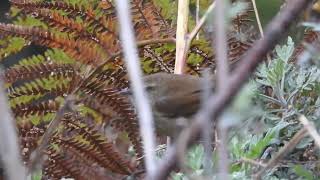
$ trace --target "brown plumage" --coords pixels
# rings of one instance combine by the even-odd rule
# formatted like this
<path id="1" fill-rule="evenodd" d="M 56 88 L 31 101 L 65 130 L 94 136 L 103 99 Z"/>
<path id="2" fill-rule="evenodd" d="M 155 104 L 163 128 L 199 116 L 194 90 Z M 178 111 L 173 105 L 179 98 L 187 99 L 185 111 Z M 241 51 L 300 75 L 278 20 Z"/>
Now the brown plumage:
<path id="1" fill-rule="evenodd" d="M 145 88 L 146 88 L 152 109 L 155 123 L 156 130 L 158 135 L 174 137 L 180 133 L 181 129 L 189 123 L 190 117 L 196 113 L 200 107 L 201 99 L 203 88 L 203 78 L 198 77 L 190 75 L 184 75 L 161 73 L 155 73 L 157 74 L 148 75 L 144 77 Z"/>

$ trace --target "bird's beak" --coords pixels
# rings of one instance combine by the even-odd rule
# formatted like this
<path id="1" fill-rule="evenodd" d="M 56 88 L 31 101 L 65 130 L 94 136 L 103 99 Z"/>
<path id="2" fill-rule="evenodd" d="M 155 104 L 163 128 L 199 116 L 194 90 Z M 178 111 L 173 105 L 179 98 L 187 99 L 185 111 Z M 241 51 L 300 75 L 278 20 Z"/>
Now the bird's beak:
<path id="1" fill-rule="evenodd" d="M 123 88 L 125 89 L 120 90 L 118 93 L 125 96 L 132 95 L 132 91 L 128 88 Z"/>

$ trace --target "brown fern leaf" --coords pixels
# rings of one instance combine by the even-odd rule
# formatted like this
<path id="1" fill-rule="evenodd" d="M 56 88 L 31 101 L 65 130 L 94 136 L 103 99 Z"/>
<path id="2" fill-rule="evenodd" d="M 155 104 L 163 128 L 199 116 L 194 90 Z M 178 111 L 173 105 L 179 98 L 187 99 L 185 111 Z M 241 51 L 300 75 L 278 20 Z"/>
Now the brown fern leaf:
<path id="1" fill-rule="evenodd" d="M 97 67 L 91 74 L 91 75 L 85 78 L 82 82 L 80 86 L 79 90 L 81 90 L 81 88 L 88 89 L 85 87 L 91 84 L 99 84 L 102 88 L 103 84 L 109 85 L 115 88 L 120 89 L 125 88 L 123 87 L 128 87 L 127 71 L 126 70 L 123 59 L 121 55 L 117 55 L 112 57 L 111 57 L 102 64 Z"/>
<path id="2" fill-rule="evenodd" d="M 43 169 L 43 175 L 49 179 L 50 179 L 72 178 L 82 180 L 91 179 L 92 177 L 96 177 L 94 172 L 96 171 L 92 168 L 92 169 L 87 166 L 86 166 L 81 162 L 78 161 L 78 156 L 70 152 L 66 151 L 58 151 L 52 148 L 49 148 L 46 153 L 48 155 L 48 159 L 45 163 Z"/>
<path id="3" fill-rule="evenodd" d="M 127 72 L 123 66 L 119 66 L 113 67 L 112 66 L 116 62 L 112 62 L 102 66 L 108 66 L 106 69 L 102 70 L 97 69 L 93 74 L 93 75 L 90 80 L 87 80 L 87 81 L 83 83 L 81 88 L 90 89 L 92 88 L 90 87 L 94 87 L 95 90 L 103 88 L 106 86 L 115 88 L 116 89 L 122 89 L 128 87 L 129 81 L 128 82 Z"/>
<path id="4" fill-rule="evenodd" d="M 144 62 L 142 63 L 147 63 L 148 65 L 148 69 L 152 69 L 152 71 L 150 72 L 145 71 L 146 74 L 150 74 L 154 73 L 161 72 L 173 73 L 174 69 L 175 57 L 175 51 L 174 49 L 170 51 L 165 49 L 161 50 L 161 53 L 156 52 L 159 51 L 157 46 L 156 45 L 151 47 L 149 46 L 143 47 L 143 52 Z M 200 75 L 201 72 L 200 65 L 192 65 L 189 62 L 185 68 L 186 73 L 194 75 Z M 203 52 L 200 48 L 195 45 L 193 45 L 190 50 L 189 53 L 198 54 L 205 54 L 204 56 L 208 56 L 208 55 Z M 201 56 L 202 60 L 204 57 Z"/>
<path id="5" fill-rule="evenodd" d="M 295 63 L 296 61 L 297 63 L 297 60 L 300 54 L 301 55 L 305 50 L 304 43 L 312 44 L 313 43 L 317 40 L 318 40 L 319 36 L 319 33 L 311 30 L 307 30 L 304 32 L 304 36 L 302 42 L 298 44 L 298 45 L 294 50 L 293 54 L 290 59 L 290 61 Z"/>
<path id="6" fill-rule="evenodd" d="M 28 14 L 30 14 L 34 17 L 39 19 L 48 24 L 50 27 L 58 29 L 59 31 L 68 33 L 69 35 L 73 35 L 80 38 L 84 38 L 97 41 L 90 32 L 87 31 L 84 25 L 77 22 L 75 20 L 62 15 L 60 13 L 53 11 L 52 13 L 50 10 L 46 9 L 40 9 L 35 12 L 35 10 L 32 11 L 28 9 L 22 9 L 22 11 Z"/>
<path id="7" fill-rule="evenodd" d="M 112 3 L 108 0 L 102 0 L 98 3 L 97 8 L 101 9 L 104 13 L 106 15 L 111 16 L 115 16 L 116 12 L 115 13 L 115 9 Z"/>
<path id="8" fill-rule="evenodd" d="M 114 53 L 119 50 L 120 46 L 119 40 L 115 35 L 114 33 L 110 33 L 109 31 L 105 32 L 100 32 L 95 29 L 97 28 L 94 28 L 94 33 L 90 33 L 85 26 L 84 23 L 78 23 L 74 21 L 76 20 L 61 15 L 57 12 L 51 12 L 47 9 L 41 9 L 36 13 L 33 11 L 35 10 L 28 12 L 32 14 L 37 18 L 38 18 L 47 23 L 50 27 L 55 28 L 62 32 L 66 32 L 70 35 L 73 35 L 75 39 L 89 40 L 101 45 L 108 54 L 108 55 L 112 55 Z M 93 22 L 89 25 L 94 26 Z"/>
<path id="9" fill-rule="evenodd" d="M 246 3 L 249 5 L 244 11 L 237 14 L 235 18 L 232 19 L 232 31 L 235 33 L 242 33 L 251 27 L 253 23 L 255 21 L 251 19 L 250 16 L 254 11 L 251 3 Z"/>
<path id="10" fill-rule="evenodd" d="M 134 28 L 136 31 L 136 35 L 138 40 L 147 39 L 152 37 L 155 38 L 163 36 L 163 35 L 168 36 L 172 36 L 172 32 L 173 32 L 172 28 L 168 25 L 167 21 L 162 17 L 159 11 L 154 5 L 152 1 L 153 0 L 134 0 L 130 3 L 132 4 L 132 9 L 131 7 L 133 18 L 134 24 Z"/>
<path id="11" fill-rule="evenodd" d="M 89 37 L 97 42 L 101 45 L 110 53 L 114 53 L 118 51 L 120 47 L 120 42 L 118 37 L 115 31 L 115 26 L 116 22 L 115 16 L 110 14 L 106 16 L 102 16 L 101 18 L 97 18 L 92 9 L 70 4 L 65 2 L 60 1 L 58 2 L 25 2 L 27 3 L 19 2 L 12 2 L 13 5 L 19 8 L 42 17 L 44 21 L 50 23 L 53 27 L 57 26 L 65 29 L 69 29 L 73 32 L 79 32 L 80 37 Z M 52 13 L 49 17 L 45 14 L 49 11 L 43 11 L 46 10 L 61 10 L 68 13 L 68 17 L 73 17 L 79 16 L 83 19 L 84 23 L 88 26 L 93 29 L 93 34 L 88 34 L 88 32 L 83 29 L 84 26 L 74 22 L 71 18 L 67 18 L 62 16 L 57 13 Z M 39 11 L 37 14 L 37 10 Z"/>
<path id="12" fill-rule="evenodd" d="M 9 98 L 16 98 L 22 96 L 40 95 L 44 96 L 46 95 L 50 95 L 52 99 L 59 96 L 65 96 L 70 93 L 73 89 L 74 87 L 72 83 L 71 82 L 67 84 L 64 83 L 58 84 L 54 87 L 50 88 L 45 88 L 42 83 L 39 82 L 42 81 L 46 81 L 43 79 L 37 79 L 34 81 L 29 82 L 31 83 L 24 83 L 23 85 L 15 87 L 9 87 L 8 90 L 8 94 L 7 94 Z M 66 79 L 58 78 L 56 80 L 64 80 Z"/>
<path id="13" fill-rule="evenodd" d="M 4 35 L 11 36 L 22 37 L 36 44 L 53 48 L 59 48 L 65 51 L 69 55 L 74 58 L 79 60 L 84 63 L 87 64 L 97 65 L 101 59 L 101 52 L 98 52 L 96 44 L 84 41 L 77 40 L 77 41 L 69 38 L 61 37 L 63 36 L 58 36 L 50 31 L 39 28 L 33 27 L 27 27 L 9 24 L 0 23 L 0 33 L 3 33 Z"/>
<path id="14" fill-rule="evenodd" d="M 238 36 L 234 36 L 229 38 L 227 44 L 228 42 L 228 47 L 229 49 L 228 54 L 228 58 L 230 63 L 233 63 L 239 60 L 242 56 L 252 45 L 254 41 L 254 39 L 252 38 L 247 38 L 243 39 L 236 37 Z"/>
<path id="15" fill-rule="evenodd" d="M 27 121 L 27 123 L 19 123 L 18 126 L 20 143 L 22 155 L 24 162 L 28 162 L 30 156 L 32 152 L 36 149 L 38 145 L 38 141 L 44 133 L 45 129 L 44 127 L 38 126 L 40 127 L 32 125 L 30 121 Z"/>
<path id="16" fill-rule="evenodd" d="M 56 112 L 59 108 L 59 104 L 58 101 L 49 100 L 36 104 L 21 104 L 12 109 L 13 112 L 16 117 L 25 117 L 29 115 L 44 115 L 48 113 L 52 113 Z"/>
<path id="17" fill-rule="evenodd" d="M 87 87 L 82 87 L 81 90 L 85 92 L 88 95 L 96 98 L 97 102 L 116 113 L 117 113 L 119 121 L 114 121 L 113 123 L 116 128 L 120 130 L 124 130 L 128 133 L 130 140 L 135 148 L 138 155 L 138 156 L 142 156 L 143 155 L 143 151 L 141 142 L 141 138 L 139 134 L 139 127 L 137 119 L 137 116 L 131 104 L 127 98 L 127 97 L 120 96 L 118 92 L 120 90 L 111 88 L 105 89 L 97 88 L 94 86 L 85 86 Z M 120 119 L 124 119 L 124 121 L 120 123 Z"/>
<path id="18" fill-rule="evenodd" d="M 86 144 L 75 139 L 71 140 L 66 140 L 59 139 L 58 143 L 64 146 L 71 147 L 76 149 L 87 158 L 92 159 L 100 165 L 105 168 L 117 173 L 122 174 L 129 174 L 134 170 L 131 166 L 129 161 L 124 159 L 123 155 L 120 154 L 115 148 L 113 144 L 109 142 L 106 138 L 97 132 L 92 126 L 88 125 L 85 127 L 81 127 L 81 125 L 73 119 L 69 118 L 64 120 L 64 122 L 67 127 L 68 132 L 75 130 L 79 133 L 76 133 L 80 135 L 90 143 Z"/>
<path id="19" fill-rule="evenodd" d="M 5 80 L 7 83 L 11 83 L 15 82 L 19 80 L 29 80 L 37 78 L 48 77 L 48 76 L 57 77 L 68 77 L 72 76 L 75 72 L 73 65 L 69 64 L 65 64 L 47 63 L 39 63 L 41 64 L 26 66 L 19 66 L 10 68 L 5 71 Z"/>
<path id="20" fill-rule="evenodd" d="M 113 153 L 117 152 L 115 151 L 112 143 L 106 143 L 108 147 L 109 145 L 108 149 L 106 149 L 108 153 L 99 151 L 94 143 L 94 145 L 85 144 L 85 143 L 75 139 L 70 139 L 66 140 L 60 139 L 58 139 L 54 141 L 56 143 L 63 147 L 64 149 L 68 149 L 70 151 L 79 153 L 81 158 L 85 159 L 85 161 L 93 163 L 96 163 L 101 166 L 114 173 L 128 175 L 131 173 L 128 166 L 128 163 L 124 164 L 124 163 L 119 166 L 120 162 L 118 161 L 124 160 L 117 157 L 121 157 L 117 154 L 114 154 Z M 113 157 L 114 159 L 118 158 L 116 163 L 113 161 Z M 109 155 L 112 154 L 114 155 L 112 156 Z M 92 136 L 95 138 L 97 137 Z"/>
<path id="21" fill-rule="evenodd" d="M 81 98 L 81 102 L 84 106 L 89 108 L 93 110 L 97 113 L 102 116 L 103 124 L 107 126 L 108 126 L 113 118 L 117 117 L 117 113 L 115 112 L 111 109 L 107 108 L 107 107 L 102 105 L 98 102 L 92 97 L 88 96 Z"/>
<path id="22" fill-rule="evenodd" d="M 162 52 L 161 55 L 157 54 L 154 49 L 154 48 L 149 47 L 145 47 L 144 49 L 143 47 L 144 55 L 144 60 L 145 62 L 149 61 L 150 62 L 149 66 L 151 67 L 153 71 L 152 73 L 162 72 L 173 73 L 174 69 L 175 52 L 169 52 L 171 51 Z"/>
<path id="23" fill-rule="evenodd" d="M 118 89 L 122 89 L 126 87 L 128 87 L 129 81 L 128 82 L 127 72 L 123 69 L 119 68 L 117 69 L 108 69 L 100 73 L 97 77 L 96 81 L 100 82 L 104 82 L 107 84 L 105 85 L 113 86 L 113 87 Z"/>

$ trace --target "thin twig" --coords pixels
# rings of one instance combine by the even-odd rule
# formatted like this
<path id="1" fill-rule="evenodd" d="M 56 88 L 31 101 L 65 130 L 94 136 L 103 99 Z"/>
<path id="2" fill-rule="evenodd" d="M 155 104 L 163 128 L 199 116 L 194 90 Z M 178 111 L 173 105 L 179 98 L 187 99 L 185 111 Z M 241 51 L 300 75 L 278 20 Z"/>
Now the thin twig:
<path id="1" fill-rule="evenodd" d="M 0 112 L 1 116 L 0 121 L 0 160 L 2 160 L 4 171 L 5 169 L 7 179 L 12 180 L 22 180 L 26 179 L 25 168 L 22 163 L 22 160 L 20 156 L 20 151 L 18 138 L 16 132 L 15 121 L 9 108 L 10 107 L 8 103 L 7 97 L 4 90 L 4 84 L 2 78 L 0 80 Z"/>
<path id="2" fill-rule="evenodd" d="M 137 41 L 137 46 L 140 47 L 146 45 L 160 43 L 174 43 L 177 41 L 173 38 L 163 38 L 165 39 L 159 38 L 155 38 L 157 39 L 149 39 L 145 40 Z"/>
<path id="3" fill-rule="evenodd" d="M 200 0 L 197 0 L 196 3 L 196 24 L 200 23 L 199 22 L 199 18 L 200 6 Z M 196 38 L 196 40 L 199 40 L 199 33 L 197 33 Z"/>
<path id="4" fill-rule="evenodd" d="M 259 162 L 258 162 L 254 160 L 243 157 L 244 158 L 241 158 L 239 162 L 249 163 L 249 164 L 260 167 L 266 167 L 266 164 Z"/>
<path id="5" fill-rule="evenodd" d="M 256 18 L 258 27 L 261 37 L 264 37 L 264 34 L 260 19 L 259 13 L 256 5 L 256 0 L 252 0 L 252 2 Z"/>
<path id="6" fill-rule="evenodd" d="M 287 154 L 304 138 L 306 134 L 307 130 L 304 128 L 300 130 L 299 130 L 285 146 L 281 148 L 279 152 L 268 162 L 264 168 L 260 170 L 256 175 L 255 173 L 254 179 L 255 179 L 259 180 L 264 173 L 264 172 L 273 167 Z"/>
<path id="7" fill-rule="evenodd" d="M 129 4 L 128 0 L 122 0 L 120 1 L 116 1 L 117 14 L 119 18 L 120 30 L 120 37 L 124 53 L 126 65 L 131 83 L 133 92 L 133 96 L 136 103 L 135 104 L 138 112 L 139 126 L 140 132 L 142 139 L 144 147 L 145 155 L 146 156 L 145 161 L 147 172 L 147 178 L 152 179 L 157 169 L 156 165 L 155 156 L 155 142 L 154 127 L 153 118 L 150 105 L 144 89 L 142 78 L 142 74 L 139 61 L 136 44 L 130 12 Z"/>
<path id="8" fill-rule="evenodd" d="M 65 113 L 74 111 L 74 105 L 75 97 L 72 96 L 74 95 L 71 95 L 66 98 L 64 103 L 61 108 L 57 111 L 55 116 L 54 118 L 50 123 L 47 129 L 41 139 L 38 147 L 35 151 L 31 156 L 28 170 L 29 172 L 30 173 L 31 173 L 36 170 L 37 165 L 42 163 L 43 152 L 48 145 L 52 136 L 57 129 Z"/>
<path id="9" fill-rule="evenodd" d="M 186 65 L 187 51 L 188 53 L 187 40 L 188 23 L 189 9 L 189 0 L 179 0 L 178 3 L 178 15 L 177 22 L 176 41 L 176 57 L 174 73 L 177 74 L 182 74 L 184 73 L 184 69 Z"/>
<path id="10" fill-rule="evenodd" d="M 240 90 L 243 85 L 261 62 L 263 62 L 264 58 L 269 51 L 272 50 L 281 37 L 287 32 L 289 26 L 293 21 L 312 1 L 306 0 L 293 0 L 287 4 L 268 26 L 265 32 L 264 38 L 257 41 L 255 44 L 241 59 L 238 66 L 230 77 L 228 82 L 229 88 L 225 91 L 219 91 L 218 94 L 211 96 L 208 100 L 205 107 L 200 110 L 195 117 L 191 125 L 182 132 L 177 140 L 178 144 L 181 141 L 189 145 L 198 138 L 202 130 L 203 124 L 205 121 L 204 117 L 209 116 L 213 119 L 216 119 L 231 102 Z M 167 178 L 173 168 L 177 165 L 178 151 L 177 146 L 174 146 L 163 159 L 157 168 L 157 172 L 153 180 L 161 180 Z"/>
<path id="11" fill-rule="evenodd" d="M 308 131 L 308 132 L 313 139 L 314 139 L 316 144 L 318 147 L 319 149 L 320 147 L 320 136 L 317 131 L 313 123 L 308 120 L 304 115 L 301 115 L 299 118 L 299 120 L 304 126 Z"/>
<path id="12" fill-rule="evenodd" d="M 215 7 L 215 2 L 213 2 L 208 8 L 204 15 L 202 17 L 196 25 L 194 29 L 188 34 L 188 39 L 187 43 L 189 47 L 191 43 L 194 38 L 198 33 L 206 21 L 210 14 L 213 10 Z"/>

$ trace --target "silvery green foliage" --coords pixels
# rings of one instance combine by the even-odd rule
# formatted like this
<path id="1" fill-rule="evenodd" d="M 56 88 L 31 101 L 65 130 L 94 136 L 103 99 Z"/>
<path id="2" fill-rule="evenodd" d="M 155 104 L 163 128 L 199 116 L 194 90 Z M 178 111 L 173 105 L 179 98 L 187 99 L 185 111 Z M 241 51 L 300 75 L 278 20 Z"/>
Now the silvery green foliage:
<path id="1" fill-rule="evenodd" d="M 275 153 L 279 151 L 280 145 L 289 140 L 301 127 L 300 123 L 297 121 L 298 115 L 303 114 L 311 121 L 320 127 L 320 70 L 315 66 L 308 66 L 300 67 L 291 63 L 290 60 L 294 50 L 294 43 L 289 36 L 286 44 L 275 48 L 275 55 L 273 59 L 260 66 L 255 75 L 250 81 L 241 91 L 230 108 L 225 113 L 223 117 L 227 117 L 233 122 L 230 127 L 235 127 L 229 131 L 230 136 L 229 143 L 230 179 L 252 179 L 252 175 L 257 171 L 257 166 L 250 165 L 247 163 L 239 163 L 240 159 L 245 158 L 257 161 L 263 159 L 266 161 Z M 275 168 L 266 172 L 264 179 L 282 179 L 290 176 L 296 178 L 314 178 L 316 170 L 304 165 L 288 164 L 288 171 L 283 171 Z M 177 173 L 173 175 L 173 179 L 192 179 L 191 176 L 197 175 L 201 175 L 203 166 L 201 163 L 203 156 L 202 147 L 194 148 L 189 152 L 187 163 L 189 168 L 193 170 L 194 174 L 188 175 L 181 173 Z M 299 157 L 299 150 L 302 151 L 312 143 L 312 138 L 305 138 L 300 142 L 295 150 L 291 152 L 288 160 L 294 160 Z M 272 94 L 264 93 L 267 87 L 271 89 Z M 216 162 L 216 155 L 213 161 Z M 213 172 L 217 172 L 216 168 Z"/>
<path id="2" fill-rule="evenodd" d="M 313 121 L 319 125 L 320 90 L 320 70 L 315 66 L 309 66 L 299 67 L 290 63 L 289 62 L 294 50 L 294 44 L 291 38 L 289 37 L 286 45 L 276 47 L 276 55 L 272 60 L 260 66 L 254 79 L 260 87 L 259 95 L 255 100 L 256 105 L 259 105 L 263 111 L 258 115 L 260 122 L 265 126 L 264 130 L 256 134 L 246 131 L 241 133 L 240 137 L 233 137 L 231 141 L 231 152 L 233 159 L 239 159 L 243 157 L 251 159 L 266 158 L 273 152 L 277 152 L 280 144 L 292 137 L 301 127 L 297 120 L 299 114 L 303 114 L 307 116 L 309 120 Z M 232 168 L 236 174 L 246 174 L 249 178 L 255 170 L 254 166 L 242 165 L 233 165 Z M 289 166 L 290 171 L 286 172 L 295 177 L 304 177 L 306 173 L 301 170 L 303 168 L 290 168 Z M 312 138 L 306 138 L 299 143 L 297 148 L 303 150 L 312 143 Z M 265 173 L 269 175 L 277 174 L 279 178 L 289 175 L 281 171 L 275 169 Z M 268 87 L 271 89 L 272 94 L 266 94 L 264 90 Z M 274 151 L 266 153 L 267 147 L 273 147 Z M 293 151 L 291 157 L 299 156 Z"/>
<path id="3" fill-rule="evenodd" d="M 203 169 L 204 153 L 204 149 L 202 145 L 197 145 L 193 147 L 192 147 L 188 153 L 186 159 L 187 168 L 190 168 L 192 173 L 191 173 L 187 175 L 180 172 L 178 173 L 173 173 L 171 177 L 172 177 L 173 180 L 179 180 L 196 179 L 200 177 L 203 173 Z"/>

